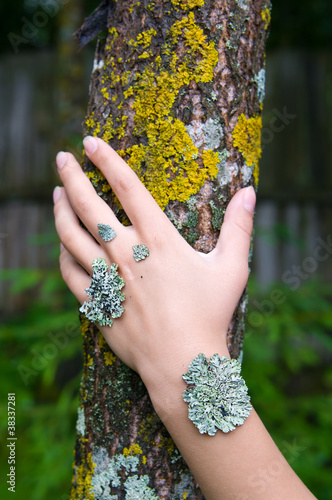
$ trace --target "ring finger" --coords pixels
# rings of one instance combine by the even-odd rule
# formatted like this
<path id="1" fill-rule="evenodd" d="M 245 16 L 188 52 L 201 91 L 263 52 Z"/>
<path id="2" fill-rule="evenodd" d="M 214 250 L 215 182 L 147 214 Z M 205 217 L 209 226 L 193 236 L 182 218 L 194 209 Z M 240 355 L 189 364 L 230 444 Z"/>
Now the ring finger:
<path id="1" fill-rule="evenodd" d="M 54 192 L 54 197 L 55 203 L 54 208 L 55 224 L 58 235 L 61 241 L 64 246 L 78 263 L 92 276 L 92 263 L 95 258 L 101 257 L 108 261 L 107 255 L 104 250 L 94 239 L 80 224 L 79 220 L 72 208 L 66 192 L 64 188 L 56 188 Z"/>

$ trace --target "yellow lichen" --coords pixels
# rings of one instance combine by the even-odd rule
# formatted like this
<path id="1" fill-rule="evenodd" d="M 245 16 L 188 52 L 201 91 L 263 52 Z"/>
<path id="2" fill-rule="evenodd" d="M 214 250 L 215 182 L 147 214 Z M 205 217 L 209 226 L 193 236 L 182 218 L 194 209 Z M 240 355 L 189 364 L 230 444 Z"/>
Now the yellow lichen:
<path id="1" fill-rule="evenodd" d="M 129 449 L 125 447 L 123 450 L 123 455 L 125 456 L 138 454 L 142 454 L 143 452 L 139 445 L 138 444 L 134 444 L 130 446 Z"/>
<path id="2" fill-rule="evenodd" d="M 214 69 L 218 61 L 218 54 L 213 41 L 208 41 L 202 29 L 196 22 L 194 13 L 190 12 L 174 23 L 166 34 L 166 39 L 160 48 L 161 53 L 153 61 L 151 45 L 157 33 L 153 28 L 138 34 L 135 39 L 128 40 L 128 45 L 134 51 L 139 51 L 138 57 L 141 61 L 141 66 L 131 79 L 129 71 L 123 73 L 121 77 L 117 73 L 112 55 L 104 63 L 109 67 L 115 68 L 107 76 L 103 75 L 103 85 L 101 92 L 104 99 L 110 99 L 108 89 L 114 88 L 116 93 L 112 100 L 118 100 L 122 94 L 124 99 L 132 98 L 130 103 L 134 113 L 134 135 L 144 139 L 141 143 L 127 148 L 122 155 L 152 194 L 161 208 L 165 208 L 170 200 L 187 201 L 191 195 L 196 194 L 208 178 L 215 178 L 218 172 L 218 157 L 217 152 L 200 150 L 195 146 L 185 127 L 184 123 L 175 117 L 173 108 L 180 91 L 192 81 L 205 83 L 212 81 Z M 127 132 L 127 117 L 124 113 L 120 119 L 111 116 L 107 119 L 101 136 L 107 143 L 114 138 L 123 139 Z M 110 189 L 107 182 L 97 172 L 88 174 L 93 184 L 105 193 Z M 203 5 L 203 0 L 172 0 L 173 4 L 184 9 L 192 9 Z M 86 123 L 93 136 L 101 134 L 92 112 Z M 113 43 L 119 35 L 115 29 L 110 29 L 111 38 L 105 49 L 111 53 Z M 122 109 L 123 102 L 120 98 L 117 108 Z M 119 83 L 125 88 L 119 89 Z"/>
<path id="3" fill-rule="evenodd" d="M 115 355 L 111 352 L 104 352 L 104 356 L 105 364 L 111 366 L 116 360 L 117 359 Z"/>
<path id="4" fill-rule="evenodd" d="M 74 483 L 72 487 L 71 494 L 71 500 L 79 500 L 83 499 L 88 500 L 94 500 L 94 495 L 92 491 L 92 487 L 91 482 L 93 476 L 95 463 L 93 463 L 91 453 L 87 454 L 86 461 L 82 461 L 81 465 L 77 466 L 74 466 L 74 470 L 75 470 L 73 479 Z"/>
<path id="5" fill-rule="evenodd" d="M 261 12 L 261 17 L 264 23 L 265 30 L 266 28 L 267 30 L 269 26 L 271 21 L 271 15 L 270 11 L 268 7 L 264 7 L 262 11 Z"/>
<path id="6" fill-rule="evenodd" d="M 108 192 L 111 188 L 103 174 L 97 169 L 93 170 L 95 171 L 89 172 L 85 172 L 87 176 L 90 180 L 94 187 L 99 188 L 104 192 Z"/>
<path id="7" fill-rule="evenodd" d="M 93 365 L 93 359 L 88 353 L 87 359 L 86 366 L 88 366 L 88 367 Z"/>
<path id="8" fill-rule="evenodd" d="M 261 140 L 262 118 L 259 116 L 254 116 L 250 118 L 246 118 L 244 114 L 240 114 L 238 121 L 233 131 L 233 143 L 234 147 L 237 147 L 242 154 L 245 160 L 247 166 L 254 166 L 254 170 L 253 174 L 257 186 L 259 171 L 258 163 L 262 153 L 261 144 Z"/>
<path id="9" fill-rule="evenodd" d="M 127 161 L 153 195 L 159 205 L 164 208 L 170 200 L 186 201 L 193 194 L 197 193 L 204 184 L 208 177 L 213 178 L 217 175 L 216 161 L 213 152 L 200 155 L 187 132 L 184 123 L 172 116 L 172 107 L 181 88 L 192 80 L 199 82 L 207 82 L 212 80 L 214 68 L 218 60 L 218 55 L 213 42 L 207 42 L 203 31 L 195 22 L 194 14 L 190 12 L 187 17 L 175 22 L 169 31 L 167 41 L 162 48 L 162 52 L 169 58 L 169 71 L 163 70 L 156 74 L 154 63 L 147 64 L 141 73 L 137 73 L 135 83 L 124 92 L 124 97 L 134 96 L 132 107 L 135 112 L 134 121 L 134 135 L 147 137 L 147 144 L 134 145 L 126 150 L 128 157 Z M 176 51 L 180 42 L 186 47 L 185 53 L 178 57 Z"/>
<path id="10" fill-rule="evenodd" d="M 98 121 L 94 120 L 94 112 L 92 112 L 90 116 L 86 120 L 85 122 L 87 127 L 87 134 L 94 136 L 98 136 L 99 133 L 100 135 L 100 124 Z"/>
<path id="11" fill-rule="evenodd" d="M 217 152 L 213 152 L 212 150 L 204 150 L 202 154 L 203 163 L 205 168 L 210 172 L 210 176 L 213 178 L 217 176 L 218 172 L 219 156 Z"/>
<path id="12" fill-rule="evenodd" d="M 172 4 L 176 7 L 179 7 L 184 10 L 189 10 L 193 9 L 197 7 L 200 7 L 204 5 L 204 0 L 171 0 Z"/>
<path id="13" fill-rule="evenodd" d="M 258 186 L 259 176 L 259 164 L 257 163 L 254 168 L 253 174 L 255 185 Z"/>
<path id="14" fill-rule="evenodd" d="M 128 43 L 130 47 L 131 46 L 135 47 L 135 48 L 140 46 L 144 49 L 148 48 L 150 46 L 152 37 L 156 35 L 157 33 L 155 29 L 151 29 L 142 32 L 137 35 L 136 40 L 131 39 Z"/>
<path id="15" fill-rule="evenodd" d="M 105 339 L 98 329 L 98 343 L 99 349 L 103 349 L 108 350 L 109 348 L 109 347 Z"/>
<path id="16" fill-rule="evenodd" d="M 89 329 L 90 325 L 90 321 L 83 315 L 82 316 L 80 327 L 81 334 L 84 339 Z"/>
<path id="17" fill-rule="evenodd" d="M 102 96 L 103 94 L 104 99 L 108 100 L 109 98 L 109 92 L 108 92 L 106 87 L 103 87 L 101 90 Z"/>

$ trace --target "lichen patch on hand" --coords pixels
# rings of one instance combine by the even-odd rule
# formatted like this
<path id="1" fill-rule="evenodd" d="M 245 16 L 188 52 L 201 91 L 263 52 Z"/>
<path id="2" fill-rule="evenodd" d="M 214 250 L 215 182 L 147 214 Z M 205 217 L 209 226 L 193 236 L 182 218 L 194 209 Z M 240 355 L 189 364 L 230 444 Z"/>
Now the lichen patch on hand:
<path id="1" fill-rule="evenodd" d="M 141 245 L 135 245 L 132 247 L 134 252 L 134 259 L 138 262 L 145 259 L 145 258 L 149 256 L 149 249 L 143 244 L 139 244 Z"/>
<path id="2" fill-rule="evenodd" d="M 112 227 L 106 224 L 100 223 L 99 222 L 97 226 L 98 228 L 98 232 L 101 238 L 106 242 L 108 242 L 112 240 L 116 237 L 117 234 L 116 233 Z"/>
<path id="3" fill-rule="evenodd" d="M 112 319 L 119 318 L 125 310 L 121 304 L 125 299 L 125 295 L 121 291 L 126 282 L 118 275 L 117 269 L 117 265 L 113 263 L 108 271 L 108 265 L 103 258 L 97 258 L 92 262 L 93 272 L 90 287 L 85 290 L 88 296 L 92 300 L 85 301 L 79 310 L 86 315 L 88 319 L 94 322 L 98 322 L 102 326 L 111 326 L 113 323 Z"/>
<path id="4" fill-rule="evenodd" d="M 212 437 L 219 429 L 226 433 L 233 430 L 238 426 L 243 424 L 246 419 L 249 415 L 252 408 L 247 387 L 244 380 L 240 374 L 241 370 L 241 364 L 236 360 L 214 354 L 209 360 L 201 352 L 192 362 L 189 366 L 187 374 L 181 376 L 189 386 L 183 395 L 183 400 L 189 404 L 188 417 L 198 429 L 201 434 L 207 433 Z"/>

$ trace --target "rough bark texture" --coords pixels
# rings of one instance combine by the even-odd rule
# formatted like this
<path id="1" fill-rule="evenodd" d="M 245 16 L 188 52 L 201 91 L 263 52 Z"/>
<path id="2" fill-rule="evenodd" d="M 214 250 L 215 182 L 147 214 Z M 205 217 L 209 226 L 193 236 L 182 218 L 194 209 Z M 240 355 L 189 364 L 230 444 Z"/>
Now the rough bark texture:
<path id="1" fill-rule="evenodd" d="M 89 109 L 83 132 L 104 138 L 129 162 L 181 233 L 198 250 L 207 252 L 214 248 L 227 204 L 237 189 L 252 184 L 257 186 L 260 149 L 261 112 L 264 93 L 264 50 L 270 18 L 270 0 L 191 0 L 153 1 L 118 0 L 108 11 L 108 32 L 106 40 L 97 47 L 91 83 Z M 141 379 L 116 358 L 94 326 L 82 317 L 84 359 L 71 499 L 202 499 L 203 496 L 165 428 L 156 415 Z M 238 358 L 242 351 L 246 298 L 244 293 L 229 328 L 228 343 L 232 357 Z M 98 192 L 113 208 L 123 223 L 129 222 L 102 175 L 85 159 L 83 168 Z"/>

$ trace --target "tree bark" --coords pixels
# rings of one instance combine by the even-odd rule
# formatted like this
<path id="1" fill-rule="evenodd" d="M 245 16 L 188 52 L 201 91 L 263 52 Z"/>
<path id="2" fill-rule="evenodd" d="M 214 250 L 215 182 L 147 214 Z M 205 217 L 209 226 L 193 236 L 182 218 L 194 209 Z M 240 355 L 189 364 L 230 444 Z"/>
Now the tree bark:
<path id="1" fill-rule="evenodd" d="M 260 142 L 262 102 L 264 95 L 264 52 L 270 18 L 270 0 L 154 0 L 119 0 L 106 9 L 108 32 L 106 39 L 97 45 L 90 89 L 90 99 L 84 133 L 101 137 L 112 145 L 137 173 L 186 240 L 199 251 L 210 252 L 216 243 L 226 207 L 230 199 L 238 189 L 258 182 L 258 161 L 261 155 Z M 71 499 L 202 499 L 203 495 L 166 430 L 154 411 L 142 381 L 112 353 L 96 327 L 81 316 L 84 356 Z M 228 344 L 232 358 L 241 358 L 247 297 L 245 291 L 234 314 L 228 333 Z M 129 223 L 124 212 L 100 172 L 85 158 L 82 167 L 98 192 L 110 205 L 124 224 Z"/>

